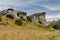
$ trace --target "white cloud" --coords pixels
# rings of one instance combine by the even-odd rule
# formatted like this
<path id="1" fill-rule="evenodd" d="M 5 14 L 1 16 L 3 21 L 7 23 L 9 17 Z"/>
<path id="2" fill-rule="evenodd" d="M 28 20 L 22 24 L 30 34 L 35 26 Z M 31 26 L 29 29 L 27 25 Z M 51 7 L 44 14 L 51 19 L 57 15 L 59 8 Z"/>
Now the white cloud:
<path id="1" fill-rule="evenodd" d="M 57 20 L 60 19 L 60 14 L 56 14 L 58 15 L 52 15 L 46 16 L 47 21 Z"/>
<path id="2" fill-rule="evenodd" d="M 44 7 L 49 9 L 50 10 L 55 10 L 53 11 L 58 10 L 60 10 L 60 4 L 56 4 L 52 5 L 44 5 Z"/>
<path id="3" fill-rule="evenodd" d="M 17 7 L 15 6 L 25 8 L 36 3 L 38 1 L 45 1 L 43 0 L 0 0 L 0 10 L 7 8 L 9 8 L 9 4 L 11 9 L 11 6 Z"/>
<path id="4" fill-rule="evenodd" d="M 5 6 L 0 6 L 0 10 L 2 10 L 7 8 L 11 8 L 13 7 Z"/>
<path id="5" fill-rule="evenodd" d="M 45 4 L 41 3 L 43 4 L 37 4 L 39 3 L 35 4 L 35 5 L 44 7 L 48 9 L 48 10 L 57 11 L 55 10 L 60 10 L 60 3 L 52 4 L 47 4 L 49 3 Z M 44 0 L 46 1 L 48 0 Z"/>
<path id="6" fill-rule="evenodd" d="M 12 5 L 12 6 L 21 6 L 21 7 L 25 7 L 26 6 L 34 4 L 36 2 L 41 0 L 0 0 L 0 5 Z M 42 1 L 42 0 L 41 1 Z"/>
<path id="7" fill-rule="evenodd" d="M 24 8 L 24 7 L 28 7 L 29 5 L 33 5 L 34 4 L 34 5 L 42 6 L 50 10 L 60 10 L 60 4 L 55 4 L 55 5 L 52 5 L 52 4 L 51 5 L 42 5 L 42 4 L 38 4 L 36 2 L 38 2 L 38 1 L 46 1 L 46 0 L 0 0 L 0 10 L 6 9 L 5 8 L 11 8 L 10 6 L 7 5 L 11 5 L 11 6 L 18 6 Z M 55 19 L 56 20 L 56 18 L 60 18 L 60 13 L 56 15 L 51 15 L 46 17 L 47 18 L 47 20 L 54 20 Z M 32 12 L 40 12 L 43 11 L 43 10 L 31 10 Z M 25 11 L 26 11 L 26 10 Z M 45 11 L 45 10 L 44 10 Z"/>
<path id="8" fill-rule="evenodd" d="M 43 0 L 0 0 L 0 11 L 1 9 L 10 8 L 8 7 L 12 8 L 12 6 L 17 7 L 15 6 L 25 8 L 29 6 L 34 4 L 39 1 L 45 1 Z"/>

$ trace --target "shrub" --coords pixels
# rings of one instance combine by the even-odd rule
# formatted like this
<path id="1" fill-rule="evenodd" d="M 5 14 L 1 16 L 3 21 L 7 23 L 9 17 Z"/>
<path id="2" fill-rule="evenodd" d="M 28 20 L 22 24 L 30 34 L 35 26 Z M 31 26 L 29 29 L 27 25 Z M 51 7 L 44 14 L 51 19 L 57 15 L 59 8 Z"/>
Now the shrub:
<path id="1" fill-rule="evenodd" d="M 45 28 L 49 28 L 53 26 L 50 24 L 45 26 L 47 27 Z"/>
<path id="2" fill-rule="evenodd" d="M 15 24 L 18 25 L 22 25 L 22 23 L 23 25 L 22 20 L 18 19 L 16 21 L 15 19 Z"/>
<path id="3" fill-rule="evenodd" d="M 59 29 L 57 27 L 57 25 L 56 25 L 51 26 L 55 29 Z"/>
<path id="4" fill-rule="evenodd" d="M 56 21 L 56 22 L 52 27 L 55 29 L 60 29 L 60 20 Z"/>
<path id="5" fill-rule="evenodd" d="M 46 24 L 45 29 L 50 31 L 54 31 L 54 30 L 51 25 L 47 25 Z"/>
<path id="6" fill-rule="evenodd" d="M 12 15 L 8 15 L 5 17 L 12 19 L 14 19 Z"/>
<path id="7" fill-rule="evenodd" d="M 27 16 L 27 20 L 30 22 L 32 22 L 32 21 L 31 17 Z"/>
<path id="8" fill-rule="evenodd" d="M 2 18 L 0 16 L 0 21 L 2 21 Z"/>

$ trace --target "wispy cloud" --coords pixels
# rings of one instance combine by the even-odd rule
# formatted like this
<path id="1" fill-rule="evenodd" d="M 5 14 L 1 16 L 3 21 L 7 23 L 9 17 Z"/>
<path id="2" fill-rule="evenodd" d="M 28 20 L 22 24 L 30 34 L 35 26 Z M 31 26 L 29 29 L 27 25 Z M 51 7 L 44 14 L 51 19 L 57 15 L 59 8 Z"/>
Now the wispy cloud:
<path id="1" fill-rule="evenodd" d="M 47 21 L 58 20 L 60 19 L 60 13 L 56 15 L 51 15 L 47 16 L 49 15 L 46 16 L 47 20 Z"/>
<path id="2" fill-rule="evenodd" d="M 58 11 L 60 11 L 60 1 L 59 0 L 0 0 L 0 10 L 6 9 L 6 8 L 12 8 L 16 10 L 22 10 L 28 12 L 29 15 L 30 15 L 37 12 L 42 12 L 45 11 L 48 14 L 48 16 L 47 16 L 47 20 L 53 20 L 53 19 L 56 19 L 60 17 L 60 12 L 58 13 Z M 55 14 L 57 14 L 56 16 Z M 55 13 L 56 10 L 56 13 Z M 52 14 L 52 15 L 49 15 Z M 52 11 L 54 11 L 52 12 Z M 54 14 L 54 15 L 53 15 Z"/>
<path id="3" fill-rule="evenodd" d="M 0 0 L 0 5 L 7 5 L 18 6 L 23 7 L 31 5 L 38 1 L 43 1 L 41 0 Z"/>
<path id="4" fill-rule="evenodd" d="M 38 1 L 44 1 L 42 0 L 0 0 L 0 7 L 1 9 L 0 10 L 6 8 L 12 8 L 17 7 L 26 8 L 31 5 L 33 5 Z M 14 7 L 12 7 L 12 6 L 13 6 Z"/>
<path id="5" fill-rule="evenodd" d="M 43 6 L 45 7 L 49 10 L 55 11 L 56 10 L 60 10 L 60 4 L 58 5 L 47 5 Z"/>

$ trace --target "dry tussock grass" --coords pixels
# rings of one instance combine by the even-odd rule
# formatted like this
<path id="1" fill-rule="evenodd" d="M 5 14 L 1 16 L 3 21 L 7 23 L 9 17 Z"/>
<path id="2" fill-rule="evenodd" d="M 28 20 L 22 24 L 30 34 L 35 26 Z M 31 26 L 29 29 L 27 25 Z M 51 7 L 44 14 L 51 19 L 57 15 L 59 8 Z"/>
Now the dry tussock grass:
<path id="1" fill-rule="evenodd" d="M 47 38 L 58 35 L 54 32 L 47 31 L 41 30 L 37 30 L 25 29 L 24 30 L 18 27 L 18 28 L 7 27 L 7 28 L 0 26 L 0 40 L 50 40 Z"/>
<path id="2" fill-rule="evenodd" d="M 36 23 L 35 25 L 30 23 L 28 23 L 25 25 L 20 26 L 16 26 L 14 23 L 14 20 L 3 17 L 2 17 L 4 22 L 7 22 L 8 19 L 9 21 L 8 20 L 9 25 L 0 25 L 0 40 L 50 40 L 47 38 L 54 36 L 55 36 L 58 34 L 54 31 L 50 31 L 43 29 L 45 28 L 40 28 L 36 27 Z M 32 29 L 32 27 L 33 27 L 33 28 Z M 34 30 L 33 31 L 33 29 L 34 29 Z M 36 30 L 37 29 L 39 30 Z"/>

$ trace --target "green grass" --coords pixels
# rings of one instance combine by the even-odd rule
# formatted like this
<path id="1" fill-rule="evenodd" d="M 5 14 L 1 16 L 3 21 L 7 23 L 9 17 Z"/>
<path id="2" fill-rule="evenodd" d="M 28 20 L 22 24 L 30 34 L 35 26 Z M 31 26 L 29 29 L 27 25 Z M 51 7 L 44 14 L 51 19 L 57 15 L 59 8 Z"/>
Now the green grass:
<path id="1" fill-rule="evenodd" d="M 50 40 L 57 40 L 59 39 L 55 36 L 53 36 L 48 39 Z"/>

